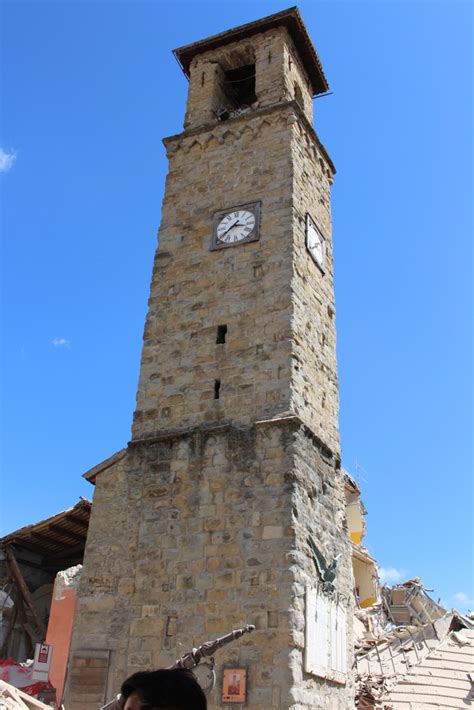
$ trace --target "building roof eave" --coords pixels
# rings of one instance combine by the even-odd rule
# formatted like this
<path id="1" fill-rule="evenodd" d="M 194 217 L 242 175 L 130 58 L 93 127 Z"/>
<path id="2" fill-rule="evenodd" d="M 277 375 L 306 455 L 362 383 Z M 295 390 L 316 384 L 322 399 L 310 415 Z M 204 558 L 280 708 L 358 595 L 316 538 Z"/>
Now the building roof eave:
<path id="1" fill-rule="evenodd" d="M 293 41 L 310 80 L 314 97 L 329 92 L 329 86 L 323 70 L 322 64 L 305 26 L 300 13 L 297 7 L 292 7 L 258 20 L 183 46 L 172 50 L 185 75 L 189 78 L 191 63 L 195 56 L 227 44 L 245 39 L 254 35 L 259 34 L 280 26 L 286 27 Z"/>

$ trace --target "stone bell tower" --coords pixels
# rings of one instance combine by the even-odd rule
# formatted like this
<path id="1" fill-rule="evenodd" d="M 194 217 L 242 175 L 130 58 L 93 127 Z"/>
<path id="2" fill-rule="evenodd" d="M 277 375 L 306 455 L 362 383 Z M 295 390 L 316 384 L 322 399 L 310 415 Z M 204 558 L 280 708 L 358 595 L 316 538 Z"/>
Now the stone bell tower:
<path id="1" fill-rule="evenodd" d="M 210 708 L 223 708 L 223 669 L 238 668 L 246 672 L 246 706 L 250 709 L 350 708 L 352 687 L 348 673 L 351 586 L 350 547 L 344 520 L 343 483 L 340 462 L 330 197 L 334 167 L 313 128 L 312 98 L 329 89 L 321 65 L 296 7 L 175 50 L 175 55 L 190 83 L 183 133 L 164 139 L 169 165 L 147 315 L 132 438 L 128 447 L 85 474 L 96 486 L 69 668 L 67 704 L 69 710 L 91 710 L 119 689 L 122 679 L 135 670 L 165 666 L 199 643 L 251 622 L 257 631 L 217 653 L 217 684 L 209 695 Z"/>

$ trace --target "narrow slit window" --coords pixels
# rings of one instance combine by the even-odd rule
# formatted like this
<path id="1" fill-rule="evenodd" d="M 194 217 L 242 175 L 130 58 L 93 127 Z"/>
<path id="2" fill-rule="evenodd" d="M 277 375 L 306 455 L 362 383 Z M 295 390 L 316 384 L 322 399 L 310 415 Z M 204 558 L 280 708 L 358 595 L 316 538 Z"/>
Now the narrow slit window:
<path id="1" fill-rule="evenodd" d="M 295 99 L 299 106 L 303 109 L 304 109 L 304 103 L 302 91 L 299 85 L 295 82 L 294 85 Z"/>
<path id="2" fill-rule="evenodd" d="M 220 397 L 220 393 L 221 381 L 218 379 L 214 381 L 214 399 L 219 399 Z"/>
<path id="3" fill-rule="evenodd" d="M 216 344 L 222 344 L 226 342 L 227 326 L 226 324 L 222 325 L 218 325 L 217 330 Z"/>

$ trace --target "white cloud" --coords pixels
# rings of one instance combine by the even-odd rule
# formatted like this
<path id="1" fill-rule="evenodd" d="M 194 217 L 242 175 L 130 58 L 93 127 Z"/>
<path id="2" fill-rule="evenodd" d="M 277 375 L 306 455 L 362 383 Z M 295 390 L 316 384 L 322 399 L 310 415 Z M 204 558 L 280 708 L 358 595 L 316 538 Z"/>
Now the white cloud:
<path id="1" fill-rule="evenodd" d="M 56 337 L 51 341 L 54 346 L 57 347 L 64 347 L 69 348 L 71 344 L 70 341 L 62 337 Z"/>
<path id="2" fill-rule="evenodd" d="M 379 567 L 379 576 L 381 584 L 388 583 L 396 583 L 406 578 L 406 570 L 402 569 L 398 569 L 393 567 Z"/>
<path id="3" fill-rule="evenodd" d="M 13 151 L 9 152 L 6 151 L 2 148 L 0 148 L 0 172 L 7 172 L 12 168 L 13 164 L 16 159 L 16 152 Z"/>
<path id="4" fill-rule="evenodd" d="M 469 597 L 469 595 L 464 592 L 458 592 L 453 595 L 453 600 L 457 603 L 464 606 L 474 606 L 474 601 L 473 599 Z"/>

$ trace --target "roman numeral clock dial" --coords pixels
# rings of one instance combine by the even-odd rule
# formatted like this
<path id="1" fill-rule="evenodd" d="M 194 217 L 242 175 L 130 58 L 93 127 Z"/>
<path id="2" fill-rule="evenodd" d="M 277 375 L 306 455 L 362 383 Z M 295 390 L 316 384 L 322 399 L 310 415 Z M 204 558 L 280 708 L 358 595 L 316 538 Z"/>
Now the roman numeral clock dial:
<path id="1" fill-rule="evenodd" d="M 250 212 L 246 210 L 239 210 L 225 216 L 220 222 L 217 228 L 217 238 L 220 242 L 228 244 L 242 241 L 248 237 L 253 230 L 255 225 L 255 216 Z"/>
<path id="2" fill-rule="evenodd" d="M 236 245 L 245 242 L 255 241 L 259 239 L 260 203 L 247 204 L 215 213 L 213 217 L 213 225 L 211 249 L 218 249 Z"/>

